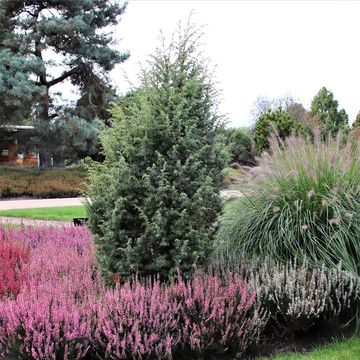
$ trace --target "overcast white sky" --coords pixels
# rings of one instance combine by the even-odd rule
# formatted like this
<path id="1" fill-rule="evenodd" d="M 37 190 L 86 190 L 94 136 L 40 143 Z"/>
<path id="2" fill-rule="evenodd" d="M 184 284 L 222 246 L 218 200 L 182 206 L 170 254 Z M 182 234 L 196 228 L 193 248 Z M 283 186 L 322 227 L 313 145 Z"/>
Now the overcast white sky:
<path id="1" fill-rule="evenodd" d="M 205 24 L 203 41 L 205 53 L 217 67 L 216 73 L 219 87 L 223 91 L 222 112 L 227 113 L 231 126 L 251 126 L 251 107 L 259 95 L 275 97 L 291 94 L 308 108 L 313 97 L 323 85 L 333 92 L 341 107 L 346 109 L 351 123 L 360 109 L 360 27 L 359 23 L 360 9 L 360 2 L 352 1 L 223 1 L 219 0 L 207 1 L 175 1 L 129 0 L 128 6 L 116 30 L 117 37 L 121 38 L 119 49 L 131 51 L 130 59 L 115 68 L 111 76 L 121 93 L 126 93 L 128 83 L 124 80 L 123 71 L 132 81 L 136 81 L 139 66 L 156 47 L 160 29 L 170 35 L 180 20 L 186 21 L 191 10 L 194 10 L 193 21 L 200 26 Z"/>

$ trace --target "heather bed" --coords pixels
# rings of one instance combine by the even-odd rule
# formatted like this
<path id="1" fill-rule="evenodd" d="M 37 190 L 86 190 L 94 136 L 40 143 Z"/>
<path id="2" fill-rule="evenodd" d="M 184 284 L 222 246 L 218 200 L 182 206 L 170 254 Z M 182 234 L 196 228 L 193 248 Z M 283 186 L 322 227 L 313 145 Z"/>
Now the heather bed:
<path id="1" fill-rule="evenodd" d="M 249 344 L 259 338 L 265 316 L 259 314 L 255 299 L 255 293 L 239 275 L 230 273 L 221 278 L 215 275 L 196 275 L 189 283 L 180 279 L 165 287 L 157 281 L 136 281 L 119 284 L 120 280 L 114 276 L 114 286 L 106 288 L 95 266 L 94 247 L 88 229 L 71 227 L 57 228 L 0 228 L 0 237 L 3 247 L 12 249 L 3 253 L 3 260 L 11 264 L 16 263 L 10 276 L 1 271 L 9 284 L 13 283 L 17 285 L 3 290 L 0 305 L 0 351 L 5 360 L 9 351 L 27 359 L 79 359 L 83 358 L 122 359 L 173 359 L 210 357 L 214 354 L 244 352 Z"/>
<path id="2" fill-rule="evenodd" d="M 165 285 L 153 280 L 124 282 L 113 273 L 110 277 L 114 282 L 106 287 L 95 265 L 94 246 L 88 229 L 69 227 L 59 228 L 0 228 L 0 263 L 4 265 L 0 270 L 2 288 L 0 292 L 0 353 L 7 360 L 9 352 L 26 359 L 226 359 L 232 359 L 236 356 L 250 356 L 249 349 L 256 353 L 257 344 L 260 339 L 262 343 L 272 342 L 271 333 L 284 334 L 290 338 L 300 331 L 310 331 L 315 324 L 333 324 L 351 317 L 351 309 L 359 293 L 358 285 L 354 279 L 340 271 L 327 272 L 324 268 L 310 271 L 306 264 L 281 266 L 268 261 L 260 266 L 255 262 L 251 265 L 239 265 L 233 273 L 220 263 L 216 270 L 204 274 L 198 273 L 189 281 L 179 279 Z"/>

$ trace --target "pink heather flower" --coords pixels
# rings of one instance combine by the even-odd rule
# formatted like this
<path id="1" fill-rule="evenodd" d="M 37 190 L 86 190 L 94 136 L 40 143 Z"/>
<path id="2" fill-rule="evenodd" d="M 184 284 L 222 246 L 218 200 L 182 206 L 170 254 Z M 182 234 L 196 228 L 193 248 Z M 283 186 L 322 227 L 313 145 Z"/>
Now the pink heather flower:
<path id="1" fill-rule="evenodd" d="M 188 351 L 195 357 L 212 353 L 214 348 L 225 353 L 230 347 L 239 352 L 244 351 L 250 342 L 257 338 L 265 320 L 258 317 L 258 307 L 255 303 L 255 293 L 239 274 L 227 273 L 223 277 L 198 273 L 189 281 L 182 280 L 180 272 L 176 282 L 166 286 L 157 281 L 127 281 L 121 287 L 119 283 L 112 289 L 106 289 L 95 265 L 95 250 L 89 231 L 85 228 L 66 227 L 62 228 L 4 228 L 0 226 L 0 239 L 7 238 L 20 244 L 28 244 L 29 258 L 26 264 L 27 276 L 19 287 L 18 296 L 0 302 L 0 354 L 8 351 L 14 340 L 18 340 L 20 356 L 31 359 L 83 359 L 93 350 L 103 358 L 140 360 L 152 358 L 162 360 L 172 360 L 174 353 Z"/>

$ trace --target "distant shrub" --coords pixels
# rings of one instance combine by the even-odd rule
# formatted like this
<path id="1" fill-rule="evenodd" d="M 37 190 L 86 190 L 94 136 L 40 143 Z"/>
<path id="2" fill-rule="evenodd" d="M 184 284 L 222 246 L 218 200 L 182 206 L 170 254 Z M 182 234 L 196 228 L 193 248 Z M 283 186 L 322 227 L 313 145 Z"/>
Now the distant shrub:
<path id="1" fill-rule="evenodd" d="M 261 155 L 263 152 L 268 150 L 270 146 L 269 139 L 272 132 L 275 131 L 282 140 L 284 140 L 292 134 L 301 135 L 306 135 L 305 127 L 285 110 L 281 108 L 274 110 L 269 110 L 260 116 L 256 122 L 254 132 L 254 136 L 255 150 L 257 155 Z"/>
<path id="2" fill-rule="evenodd" d="M 230 163 L 236 162 L 245 165 L 252 166 L 256 165 L 255 155 L 251 137 L 249 129 L 233 128 L 225 128 L 220 130 L 220 134 L 226 147 L 230 154 L 229 159 Z"/>
<path id="3" fill-rule="evenodd" d="M 20 168 L 0 167 L 0 196 L 5 198 L 12 197 L 28 196 L 38 198 L 74 197 L 79 196 L 86 189 L 86 171 L 81 169 L 57 169 L 41 170 L 30 168 Z"/>
<path id="4" fill-rule="evenodd" d="M 272 140 L 271 155 L 264 154 L 259 161 L 260 167 L 256 177 L 242 186 L 244 196 L 231 204 L 222 219 L 218 239 L 219 251 L 263 257 L 267 256 L 282 261 L 305 257 L 312 262 L 324 262 L 327 267 L 336 267 L 340 261 L 344 269 L 360 276 L 360 143 L 357 139 L 344 143 L 340 133 L 337 138 L 322 142 L 318 137 L 312 142 L 296 137 L 290 137 L 280 146 L 277 139 Z"/>

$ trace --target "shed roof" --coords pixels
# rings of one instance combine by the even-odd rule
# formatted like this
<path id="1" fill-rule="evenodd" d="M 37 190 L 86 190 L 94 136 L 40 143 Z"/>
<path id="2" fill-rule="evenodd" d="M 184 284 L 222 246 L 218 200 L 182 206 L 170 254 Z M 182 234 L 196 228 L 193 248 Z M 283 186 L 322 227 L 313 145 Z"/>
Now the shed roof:
<path id="1" fill-rule="evenodd" d="M 34 130 L 34 126 L 28 125 L 0 125 L 0 130 L 2 129 L 10 131 L 27 130 Z"/>

